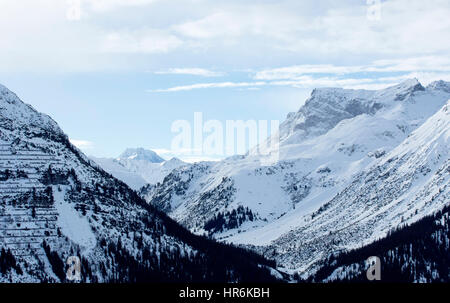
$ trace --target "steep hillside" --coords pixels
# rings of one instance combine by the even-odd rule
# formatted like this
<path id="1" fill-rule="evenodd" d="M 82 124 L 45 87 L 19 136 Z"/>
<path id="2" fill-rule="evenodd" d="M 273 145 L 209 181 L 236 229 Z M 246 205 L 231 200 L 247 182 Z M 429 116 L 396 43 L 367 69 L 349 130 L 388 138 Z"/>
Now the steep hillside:
<path id="1" fill-rule="evenodd" d="M 279 263 L 308 275 L 316 270 L 316 264 L 333 253 L 364 246 L 388 235 L 391 230 L 405 224 L 411 224 L 448 206 L 450 202 L 449 184 L 450 178 L 450 159 L 448 154 L 450 147 L 450 100 L 446 105 L 409 136 L 400 145 L 356 176 L 351 184 L 311 214 L 298 218 L 299 226 L 261 249 L 267 255 L 275 256 Z"/>
<path id="2" fill-rule="evenodd" d="M 0 282 L 66 282 L 67 258 L 76 255 L 82 260 L 82 282 L 183 281 L 274 281 L 267 268 L 275 264 L 251 252 L 225 245 L 193 235 L 172 220 L 149 205 L 125 184 L 104 171 L 86 157 L 69 142 L 68 138 L 51 118 L 36 111 L 3 86 L 0 88 Z"/>
<path id="3" fill-rule="evenodd" d="M 178 222 L 199 234 L 209 234 L 220 240 L 249 245 L 266 245 L 303 224 L 302 218 L 310 216 L 350 184 L 357 175 L 370 165 L 385 156 L 396 147 L 446 103 L 450 96 L 449 90 L 450 84 L 442 81 L 433 83 L 425 88 L 416 79 L 412 79 L 386 89 L 375 91 L 326 88 L 314 90 L 304 106 L 296 113 L 291 113 L 280 127 L 279 161 L 269 166 L 261 164 L 260 157 L 252 150 L 248 155 L 235 157 L 216 163 L 200 163 L 177 169 L 167 176 L 162 183 L 142 192 L 147 201 L 167 213 Z"/>
<path id="4" fill-rule="evenodd" d="M 306 280 L 301 279 L 298 275 L 299 282 L 367 282 L 366 272 L 368 268 L 367 259 L 373 256 L 380 257 L 380 282 L 414 282 L 419 283 L 450 282 L 450 241 L 449 214 L 450 206 L 448 205 L 441 210 L 410 225 L 403 226 L 389 233 L 387 237 L 376 241 L 366 246 L 342 253 L 336 253 L 320 263 L 318 271 Z"/>

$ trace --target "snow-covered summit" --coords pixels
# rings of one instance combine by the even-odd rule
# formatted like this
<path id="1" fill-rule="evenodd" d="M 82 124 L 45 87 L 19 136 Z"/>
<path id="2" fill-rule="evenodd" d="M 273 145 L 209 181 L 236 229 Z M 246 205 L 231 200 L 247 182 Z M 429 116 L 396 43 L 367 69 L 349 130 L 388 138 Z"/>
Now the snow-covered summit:
<path id="1" fill-rule="evenodd" d="M 118 160 L 141 160 L 146 161 L 152 163 L 160 163 L 165 161 L 164 159 L 159 156 L 156 152 L 142 148 L 127 148 L 118 158 Z"/>
<path id="2" fill-rule="evenodd" d="M 290 220 L 301 222 L 296 228 L 272 242 L 266 252 L 269 254 L 275 250 L 282 251 L 277 259 L 288 266 L 309 272 L 313 269 L 311 265 L 330 253 L 362 246 L 384 237 L 391 231 L 401 226 L 415 222 L 426 216 L 436 213 L 449 203 L 450 161 L 449 157 L 450 143 L 450 99 L 446 104 L 394 149 L 361 171 L 349 185 L 335 195 L 314 212 L 303 215 L 291 216 Z M 265 232 L 260 230 L 260 235 Z"/>
<path id="3" fill-rule="evenodd" d="M 162 166 L 166 168 L 174 168 L 179 167 L 183 165 L 186 165 L 187 163 L 176 157 L 174 157 L 169 160 L 163 162 L 161 165 Z"/>
<path id="4" fill-rule="evenodd" d="M 431 83 L 427 86 L 427 89 L 434 90 L 440 90 L 445 92 L 450 93 L 450 82 L 447 82 L 442 80 L 438 80 Z"/>
<path id="5" fill-rule="evenodd" d="M 22 102 L 17 96 L 17 95 L 4 86 L 0 84 L 0 115 L 2 118 L 0 122 L 0 126 L 11 131 L 17 131 L 25 134 L 30 131 L 36 135 L 44 136 L 48 135 L 64 137 L 64 134 L 55 121 L 47 115 L 39 113 L 31 106 Z"/>
<path id="6" fill-rule="evenodd" d="M 110 173 L 115 177 L 124 182 L 134 190 L 138 190 L 148 184 L 155 184 L 162 181 L 172 170 L 188 164 L 175 157 L 166 161 L 154 152 L 153 151 L 140 148 L 127 148 L 117 159 L 109 158 L 98 158 L 91 156 L 91 159 L 102 167 L 106 171 Z"/>
<path id="7" fill-rule="evenodd" d="M 397 85 L 381 90 L 359 90 L 336 88 L 318 88 L 313 90 L 310 97 L 300 109 L 297 113 L 290 113 L 285 121 L 280 125 L 280 139 L 287 144 L 294 143 L 298 143 L 302 140 L 321 135 L 333 128 L 340 122 L 363 114 L 373 115 L 378 111 L 386 107 L 391 107 L 395 105 L 395 101 L 401 101 L 413 96 L 418 92 L 426 90 L 417 79 L 409 79 Z"/>

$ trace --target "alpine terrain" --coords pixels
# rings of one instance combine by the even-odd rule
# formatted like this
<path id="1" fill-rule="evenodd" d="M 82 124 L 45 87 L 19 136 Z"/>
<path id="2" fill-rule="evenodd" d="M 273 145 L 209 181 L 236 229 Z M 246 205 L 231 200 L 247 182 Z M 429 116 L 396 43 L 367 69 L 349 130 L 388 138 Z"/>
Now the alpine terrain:
<path id="1" fill-rule="evenodd" d="M 67 260 L 81 260 L 81 282 L 198 281 L 274 281 L 274 262 L 267 260 L 253 252 L 218 243 L 208 239 L 194 235 L 148 204 L 124 183 L 116 179 L 90 160 L 71 144 L 68 138 L 49 116 L 39 113 L 30 106 L 25 104 L 13 93 L 3 86 L 0 87 L 0 282 L 68 282 L 71 277 L 66 275 L 68 267 Z M 141 160 L 162 161 L 155 154 L 151 159 L 145 158 Z M 129 159 L 134 155 L 124 155 Z"/>
<path id="2" fill-rule="evenodd" d="M 137 190 L 148 184 L 155 184 L 163 181 L 164 177 L 170 173 L 174 169 L 188 164 L 177 158 L 173 158 L 167 161 L 162 158 L 153 151 L 140 148 L 131 148 L 126 150 L 117 158 L 98 158 L 91 156 L 90 158 L 101 166 L 106 171 L 125 183 L 133 189 Z"/>
<path id="3" fill-rule="evenodd" d="M 442 81 L 434 82 L 425 87 L 415 78 L 381 90 L 354 90 L 335 88 L 317 88 L 297 113 L 290 113 L 279 129 L 279 160 L 271 165 L 262 164 L 258 146 L 245 155 L 226 159 L 220 162 L 205 162 L 175 169 L 159 184 L 141 189 L 141 194 L 148 202 L 197 234 L 207 234 L 221 241 L 244 245 L 277 260 L 278 266 L 287 272 L 296 273 L 303 279 L 323 280 L 356 279 L 349 268 L 363 262 L 358 250 L 385 239 L 378 249 L 386 258 L 411 260 L 401 265 L 422 264 L 426 269 L 431 259 L 432 249 L 421 253 L 426 256 L 421 260 L 411 257 L 413 249 L 403 255 L 397 251 L 405 245 L 413 245 L 414 240 L 399 237 L 427 222 L 438 222 L 423 236 L 448 255 L 448 246 L 449 165 L 449 115 L 450 83 Z M 428 266 L 429 275 L 419 276 L 416 268 L 403 276 L 412 281 L 448 279 L 448 263 L 442 266 Z M 326 265 L 323 260 L 333 257 L 340 259 L 342 264 L 333 259 Z M 351 250 L 360 259 L 348 257 Z"/>

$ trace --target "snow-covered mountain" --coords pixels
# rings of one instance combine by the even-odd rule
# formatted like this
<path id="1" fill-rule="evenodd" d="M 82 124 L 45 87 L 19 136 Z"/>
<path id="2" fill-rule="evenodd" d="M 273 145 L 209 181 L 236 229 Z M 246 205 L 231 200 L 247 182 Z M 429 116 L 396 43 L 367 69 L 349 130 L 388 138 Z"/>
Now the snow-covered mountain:
<path id="1" fill-rule="evenodd" d="M 127 148 L 118 158 L 119 161 L 133 160 L 137 160 L 144 161 L 151 163 L 159 163 L 164 162 L 164 159 L 160 157 L 157 153 L 151 150 L 147 150 L 143 148 Z"/>
<path id="2" fill-rule="evenodd" d="M 164 177 L 170 173 L 174 169 L 188 164 L 177 158 L 173 158 L 167 161 L 162 158 L 153 151 L 140 148 L 130 148 L 125 151 L 117 158 L 99 158 L 91 156 L 89 157 L 102 167 L 106 171 L 110 173 L 118 179 L 124 182 L 133 189 L 137 190 L 148 184 L 155 184 L 163 181 Z"/>
<path id="3" fill-rule="evenodd" d="M 124 183 L 116 179 L 96 165 L 71 144 L 67 136 L 49 116 L 39 113 L 30 106 L 25 104 L 12 92 L 0 84 L 0 282 L 55 282 L 66 281 L 67 257 L 76 256 L 81 260 L 81 276 L 83 282 L 188 281 L 238 281 L 273 280 L 267 267 L 275 264 L 251 252 L 217 243 L 202 237 L 194 236 L 165 215 L 149 205 Z"/>
<path id="4" fill-rule="evenodd" d="M 147 201 L 196 233 L 208 233 L 220 240 L 259 247 L 259 251 L 275 257 L 285 267 L 304 271 L 328 253 L 337 249 L 344 249 L 372 241 L 403 221 L 411 222 L 439 209 L 449 200 L 445 190 L 434 203 L 425 205 L 430 197 L 428 191 L 436 193 L 443 184 L 447 187 L 448 165 L 447 140 L 448 123 L 434 124 L 449 118 L 441 109 L 450 98 L 450 82 L 438 81 L 424 87 L 414 78 L 392 87 L 376 91 L 329 88 L 315 89 L 303 107 L 296 113 L 291 113 L 280 127 L 280 160 L 272 166 L 262 166 L 259 156 L 251 152 L 246 156 L 230 158 L 216 163 L 200 163 L 174 170 L 162 182 L 143 193 Z M 360 182 L 370 174 L 375 181 L 367 188 L 356 188 L 354 182 Z M 376 229 L 369 228 L 374 213 L 380 214 L 380 220 Z M 357 234 L 353 229 L 348 232 L 359 236 L 347 238 L 343 236 L 352 224 L 359 227 Z M 416 184 L 414 179 L 426 172 L 424 183 Z M 384 175 L 372 167 L 380 167 L 381 171 L 394 170 L 393 175 Z M 406 154 L 410 155 L 408 164 L 403 163 Z M 440 154 L 439 160 L 428 153 Z M 420 153 L 418 147 L 429 148 Z M 410 164 L 412 171 L 407 170 Z"/>
<path id="5" fill-rule="evenodd" d="M 253 153 L 226 159 L 220 162 L 204 162 L 186 165 L 175 160 L 166 176 L 139 191 L 147 203 L 131 189 L 84 155 L 70 143 L 67 136 L 50 117 L 36 111 L 0 84 L 0 272 L 0 281 L 65 281 L 66 260 L 70 255 L 81 258 L 83 281 L 254 281 L 258 277 L 265 281 L 271 280 L 268 267 L 275 265 L 253 252 L 224 245 L 192 234 L 165 215 L 160 209 L 195 233 L 211 235 L 219 240 L 243 245 L 276 260 L 280 270 L 299 273 L 302 278 L 318 281 L 342 280 L 358 277 L 366 252 L 377 252 L 384 262 L 402 259 L 429 268 L 422 271 L 396 264 L 415 281 L 446 280 L 445 266 L 424 255 L 413 255 L 413 251 L 448 254 L 448 222 L 450 163 L 448 152 L 450 131 L 450 82 L 438 81 L 424 87 L 415 78 L 383 90 L 376 91 L 333 89 L 316 89 L 299 112 L 290 114 L 280 128 L 280 161 L 270 166 L 262 165 L 259 156 Z M 161 166 L 169 162 L 150 163 L 159 159 L 154 154 L 139 150 L 129 150 L 113 161 L 131 176 L 140 174 L 143 163 Z M 427 246 L 415 238 L 397 236 L 420 232 Z M 424 225 L 433 227 L 424 231 Z"/>
<path id="6" fill-rule="evenodd" d="M 314 212 L 298 218 L 299 223 L 296 228 L 271 243 L 264 251 L 277 251 L 278 260 L 304 272 L 311 269 L 310 265 L 325 258 L 332 252 L 351 249 L 366 245 L 376 240 L 387 236 L 390 231 L 402 225 L 411 224 L 442 209 L 450 204 L 450 100 L 443 108 L 429 119 L 393 150 L 357 175 L 348 186 Z"/>

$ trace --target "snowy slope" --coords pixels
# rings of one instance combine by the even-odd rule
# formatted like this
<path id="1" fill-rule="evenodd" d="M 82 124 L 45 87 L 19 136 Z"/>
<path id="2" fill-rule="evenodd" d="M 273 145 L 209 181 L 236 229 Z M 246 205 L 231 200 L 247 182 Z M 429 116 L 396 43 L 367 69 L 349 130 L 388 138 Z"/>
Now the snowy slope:
<path id="1" fill-rule="evenodd" d="M 135 149 L 128 149 L 117 158 L 98 158 L 91 156 L 90 157 L 93 161 L 100 165 L 103 169 L 111 174 L 118 179 L 124 182 L 133 189 L 137 190 L 148 184 L 155 184 L 163 181 L 164 177 L 170 173 L 174 169 L 188 164 L 176 158 L 173 158 L 167 161 L 160 157 L 154 152 L 150 150 L 146 150 L 141 148 Z"/>
<path id="2" fill-rule="evenodd" d="M 420 128 L 415 131 L 396 148 L 358 175 L 351 184 L 322 206 L 318 211 L 298 218 L 301 223 L 296 229 L 280 237 L 263 250 L 267 253 L 277 251 L 277 259 L 284 264 L 288 264 L 290 268 L 308 272 L 311 268 L 309 266 L 328 256 L 330 252 L 334 252 L 363 246 L 387 235 L 389 231 L 402 225 L 414 223 L 421 218 L 432 214 L 450 205 L 450 160 L 449 156 L 450 142 L 450 100 L 443 108 L 424 123 Z"/>
<path id="3" fill-rule="evenodd" d="M 267 243 L 296 225 L 295 217 L 318 209 L 326 200 L 331 198 L 351 181 L 352 177 L 377 158 L 390 151 L 406 138 L 410 132 L 420 125 L 443 105 L 450 96 L 448 92 L 434 87 L 424 88 L 414 79 L 384 90 L 376 91 L 333 89 L 316 89 L 298 113 L 289 115 L 287 120 L 280 126 L 280 161 L 272 166 L 261 166 L 258 156 L 235 157 L 216 163 L 203 163 L 180 169 L 174 172 L 161 184 L 153 188 L 146 196 L 147 201 L 168 212 L 170 216 L 193 230 L 204 232 L 203 226 L 217 214 L 227 214 L 240 206 L 247 207 L 255 214 L 253 222 L 242 222 L 238 228 L 234 228 L 221 234 L 215 234 L 219 238 L 226 237 L 235 242 L 253 244 L 262 244 Z M 261 233 L 260 228 L 266 225 L 271 234 Z M 245 235 L 253 229 L 256 237 Z"/>
<path id="4" fill-rule="evenodd" d="M 196 237 L 150 206 L 125 184 L 108 174 L 85 156 L 69 142 L 68 138 L 51 118 L 34 110 L 5 87 L 0 84 L 0 282 L 66 282 L 66 259 L 71 256 L 77 256 L 82 260 L 82 282 L 184 281 L 252 281 L 253 277 L 261 277 L 263 281 L 272 279 L 268 271 L 258 265 L 274 265 L 253 253 L 215 243 L 207 239 Z"/>
<path id="5" fill-rule="evenodd" d="M 324 282 L 339 282 L 343 281 L 350 282 L 367 282 L 366 272 L 369 266 L 366 260 L 371 256 L 376 256 L 380 258 L 381 266 L 381 277 L 382 282 L 437 283 L 447 282 L 450 278 L 449 272 L 450 256 L 450 219 L 449 215 L 450 205 L 447 204 L 443 209 L 412 224 L 404 225 L 393 231 L 386 237 L 365 246 L 348 251 L 333 254 L 319 263 L 317 271 L 308 277 L 307 281 Z M 297 275 L 297 279 L 301 281 L 301 277 Z"/>
<path id="6" fill-rule="evenodd" d="M 132 189 L 136 190 L 147 184 L 147 181 L 141 176 L 129 170 L 118 162 L 116 159 L 108 158 L 98 158 L 93 156 L 89 156 L 90 160 L 91 159 L 103 169 L 109 173 L 116 178 L 122 181 L 132 188 Z"/>
<path id="7" fill-rule="evenodd" d="M 167 213 L 173 218 L 197 233 L 208 233 L 221 240 L 242 244 L 265 246 L 277 242 L 283 252 L 288 242 L 277 241 L 293 230 L 303 228 L 309 218 L 348 186 L 357 177 L 374 163 L 384 158 L 445 104 L 450 97 L 450 84 L 442 81 L 432 83 L 425 88 L 414 78 L 392 87 L 376 91 L 339 89 L 335 88 L 316 89 L 298 113 L 291 113 L 280 127 L 280 161 L 272 166 L 261 166 L 260 157 L 250 152 L 247 156 L 235 157 L 214 163 L 200 163 L 173 171 L 161 183 L 145 193 L 146 200 Z M 300 265 L 293 256 L 283 256 L 278 259 L 291 268 L 296 268 Z M 274 255 L 281 255 L 274 246 L 270 246 Z M 295 256 L 295 248 L 289 254 Z"/>

